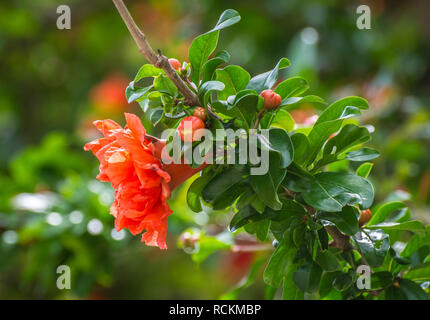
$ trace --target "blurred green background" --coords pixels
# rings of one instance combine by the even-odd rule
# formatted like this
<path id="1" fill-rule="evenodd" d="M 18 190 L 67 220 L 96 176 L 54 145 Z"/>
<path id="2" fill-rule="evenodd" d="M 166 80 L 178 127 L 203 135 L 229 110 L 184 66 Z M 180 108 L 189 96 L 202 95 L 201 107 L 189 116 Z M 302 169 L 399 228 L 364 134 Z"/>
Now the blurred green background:
<path id="1" fill-rule="evenodd" d="M 196 215 L 185 208 L 185 188 L 177 189 L 170 203 L 174 213 L 169 219 L 168 251 L 146 247 L 125 231 L 115 233 L 109 209 L 113 196 L 110 186 L 95 180 L 98 164 L 92 155 L 83 151 L 83 144 L 97 136 L 91 124 L 94 119 L 112 118 L 123 124 L 123 111 L 143 114 L 137 105 L 128 105 L 124 96 L 125 88 L 144 61 L 111 2 L 104 0 L 31 1 L 17 0 L 0 3 L 0 294 L 1 299 L 23 298 L 28 299 L 72 298 L 93 299 L 215 299 L 232 289 L 247 272 L 252 261 L 269 254 L 219 252 L 198 265 L 177 244 L 178 236 L 192 225 L 209 231 L 221 229 L 228 224 L 231 213 L 202 212 Z M 254 74 L 269 70 L 280 57 L 287 56 L 293 64 L 283 76 L 300 75 L 309 80 L 311 94 L 317 94 L 330 102 L 347 95 L 360 95 L 369 100 L 371 107 L 361 119 L 363 125 L 376 128 L 371 145 L 381 151 L 381 157 L 376 160 L 371 179 L 376 188 L 376 203 L 388 198 L 407 200 L 415 216 L 426 223 L 430 222 L 430 27 L 428 0 L 407 1 L 275 0 L 254 1 L 224 0 L 131 0 L 126 2 L 135 19 L 145 32 L 153 47 L 162 49 L 165 55 L 185 61 L 192 38 L 208 30 L 226 8 L 233 8 L 240 12 L 243 21 L 222 33 L 218 49 L 225 49 L 232 54 L 231 63 L 242 65 Z M 358 30 L 356 10 L 359 4 L 368 4 L 372 11 L 372 30 Z M 62 4 L 71 6 L 72 30 L 58 30 L 56 8 Z M 70 266 L 72 273 L 71 290 L 58 290 L 56 268 L 63 264 Z M 237 298 L 264 298 L 264 287 L 260 280 Z M 293 113 L 297 123 L 312 115 L 314 110 L 304 110 Z"/>

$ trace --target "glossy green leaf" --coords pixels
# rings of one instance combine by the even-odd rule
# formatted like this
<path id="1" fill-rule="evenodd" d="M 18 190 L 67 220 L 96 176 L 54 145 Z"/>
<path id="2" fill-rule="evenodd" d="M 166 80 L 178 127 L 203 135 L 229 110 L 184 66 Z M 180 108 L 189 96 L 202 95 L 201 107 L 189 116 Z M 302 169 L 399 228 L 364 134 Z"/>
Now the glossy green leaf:
<path id="1" fill-rule="evenodd" d="M 358 226 L 358 221 L 360 214 L 357 208 L 350 206 L 343 207 L 341 212 L 320 212 L 317 214 L 317 218 L 329 221 L 335 224 L 338 229 L 342 232 L 348 235 L 353 235 L 359 231 Z"/>
<path id="2" fill-rule="evenodd" d="M 289 98 L 289 97 L 298 96 L 302 94 L 308 90 L 309 86 L 307 82 L 304 78 L 300 77 L 293 77 L 283 81 L 283 82 L 277 85 L 276 89 L 274 91 L 281 96 L 282 99 Z"/>
<path id="3" fill-rule="evenodd" d="M 403 278 L 412 280 L 417 281 L 430 281 L 430 263 L 426 263 L 426 264 L 419 265 L 409 270 L 404 274 Z"/>
<path id="4" fill-rule="evenodd" d="M 409 241 L 406 246 L 400 254 L 401 257 L 409 257 L 414 253 L 420 248 L 425 245 L 426 245 L 430 244 L 430 225 L 425 226 L 425 233 L 424 235 L 420 234 L 414 234 L 412 238 Z"/>
<path id="5" fill-rule="evenodd" d="M 136 83 L 142 79 L 144 78 L 151 77 L 155 77 L 164 74 L 164 71 L 161 69 L 156 67 L 151 64 L 144 64 L 139 70 L 135 77 L 134 82 L 135 83 Z"/>
<path id="6" fill-rule="evenodd" d="M 324 122 L 318 125 L 315 124 L 308 136 L 309 144 L 309 151 L 306 160 L 306 166 L 312 163 L 315 159 L 321 150 L 321 149 L 330 136 L 341 128 L 342 122 L 344 120 L 334 120 L 330 121 Z"/>
<path id="7" fill-rule="evenodd" d="M 212 53 L 215 49 L 217 45 L 219 35 L 219 31 L 213 32 L 201 35 L 194 39 L 189 49 L 189 55 L 188 53 L 189 60 L 192 66 L 192 81 L 197 84 L 199 83 L 201 71 L 208 58 Z"/>
<path id="8" fill-rule="evenodd" d="M 230 54 L 226 51 L 223 50 L 216 54 L 214 58 L 211 59 L 204 63 L 202 70 L 202 83 L 209 81 L 211 81 L 215 72 L 216 68 L 217 68 L 221 65 L 228 62 L 230 58 Z"/>
<path id="9" fill-rule="evenodd" d="M 246 88 L 254 90 L 258 93 L 260 93 L 264 90 L 272 88 L 276 82 L 278 77 L 279 70 L 286 68 L 291 65 L 287 58 L 282 58 L 277 64 L 274 69 L 264 73 L 258 75 L 252 78 L 249 82 Z"/>
<path id="10" fill-rule="evenodd" d="M 315 175 L 310 187 L 308 191 L 303 192 L 303 198 L 307 204 L 312 206 L 319 210 L 330 212 L 340 212 L 345 205 L 359 205 L 365 209 L 370 207 L 373 202 L 374 192 L 372 185 L 366 180 L 353 174 L 337 172 L 323 172 Z"/>
<path id="11" fill-rule="evenodd" d="M 225 86 L 222 82 L 216 81 L 208 81 L 204 83 L 203 83 L 199 89 L 199 94 L 198 92 L 200 102 L 204 105 L 207 105 L 209 101 L 209 96 L 210 92 L 215 91 L 220 91 L 224 90 Z"/>
<path id="12" fill-rule="evenodd" d="M 379 267 L 383 263 L 386 256 L 390 247 L 389 236 L 381 230 L 363 230 L 353 236 L 354 239 L 360 251 L 363 255 L 367 263 L 372 267 Z"/>
<path id="13" fill-rule="evenodd" d="M 270 128 L 268 132 L 269 138 L 268 140 L 264 135 L 259 134 L 258 139 L 261 144 L 261 148 L 264 148 L 270 152 L 274 152 L 279 154 L 281 158 L 280 165 L 283 169 L 290 165 L 293 160 L 294 156 L 294 150 L 293 145 L 290 138 L 288 134 L 285 130 L 278 128 Z"/>
<path id="14" fill-rule="evenodd" d="M 236 185 L 244 181 L 246 177 L 247 173 L 242 167 L 234 166 L 236 167 L 231 167 L 223 171 L 214 177 L 205 187 L 202 192 L 202 196 L 205 201 L 212 204 L 222 198 L 228 196 L 229 189 L 234 190 Z"/>
<path id="15" fill-rule="evenodd" d="M 200 196 L 202 192 L 206 185 L 210 182 L 213 177 L 213 173 L 209 171 L 209 173 L 204 174 L 193 181 L 193 182 L 188 189 L 186 199 L 187 197 L 187 203 L 190 209 L 194 211 L 194 212 L 198 212 L 202 211 Z"/>
<path id="16" fill-rule="evenodd" d="M 275 210 L 279 210 L 282 206 L 277 193 L 280 185 L 286 174 L 286 170 L 280 167 L 280 158 L 279 153 L 270 152 L 270 156 L 268 172 L 263 175 L 251 175 L 249 176 L 252 187 L 264 204 Z"/>
<path id="17" fill-rule="evenodd" d="M 394 212 L 401 209 L 406 208 L 407 208 L 406 204 L 399 202 L 395 201 L 397 202 L 390 202 L 386 203 L 379 207 L 377 211 L 373 213 L 371 218 L 367 225 L 371 225 L 378 224 L 385 221 L 386 218 Z"/>
<path id="18" fill-rule="evenodd" d="M 364 99 L 360 97 L 350 96 L 352 97 L 346 97 L 335 102 L 328 107 L 322 112 L 317 121 L 315 125 L 321 124 L 321 123 L 334 120 L 339 119 L 343 116 L 344 119 L 346 114 L 352 114 L 349 112 L 345 112 L 345 110 L 348 110 L 348 107 L 352 107 L 357 108 L 363 110 L 367 110 L 369 107 L 368 102 Z M 349 110 L 354 110 L 353 108 Z"/>
<path id="19" fill-rule="evenodd" d="M 338 134 L 327 142 L 324 148 L 323 154 L 339 154 L 354 146 L 365 142 L 369 140 L 370 136 L 367 128 L 363 127 L 359 127 L 353 124 L 346 124 L 341 130 Z"/>
<path id="20" fill-rule="evenodd" d="M 362 149 L 355 151 L 351 151 L 347 153 L 345 159 L 352 161 L 357 161 L 359 162 L 372 160 L 378 157 L 379 157 L 380 153 L 376 150 L 371 148 L 362 148 Z"/>
<path id="21" fill-rule="evenodd" d="M 263 277 L 265 283 L 269 285 L 277 288 L 279 287 L 284 276 L 286 267 L 292 262 L 294 258 L 297 250 L 293 247 L 291 247 L 284 243 L 281 243 L 271 256 L 268 264 L 264 272 Z"/>
<path id="22" fill-rule="evenodd" d="M 198 85 L 203 66 L 210 55 L 215 49 L 217 44 L 220 30 L 230 26 L 240 21 L 240 16 L 236 10 L 228 9 L 222 13 L 215 27 L 211 30 L 206 33 L 201 35 L 197 37 L 193 40 L 189 50 L 189 60 L 192 66 L 193 71 L 192 76 L 192 81 Z"/>
<path id="23" fill-rule="evenodd" d="M 168 94 L 174 97 L 178 94 L 178 90 L 174 83 L 166 76 L 164 75 L 160 75 L 155 78 L 153 84 L 155 89 L 160 92 Z"/>
<path id="24" fill-rule="evenodd" d="M 305 160 L 308 154 L 310 148 L 310 144 L 308 138 L 302 133 L 294 133 L 291 137 L 292 142 L 294 147 L 294 160 L 297 164 L 302 165 Z"/>
<path id="25" fill-rule="evenodd" d="M 130 103 L 137 100 L 145 95 L 148 91 L 152 89 L 153 86 L 141 87 L 135 87 L 133 82 L 132 81 L 126 89 L 126 93 L 125 93 L 128 103 Z"/>
<path id="26" fill-rule="evenodd" d="M 248 83 L 250 79 L 250 76 L 248 72 L 239 66 L 234 65 L 230 65 L 223 69 L 216 70 L 216 80 L 221 82 L 225 84 L 225 89 L 218 94 L 219 99 L 224 100 L 230 96 L 234 95 L 245 88 Z"/>
<path id="27" fill-rule="evenodd" d="M 295 123 L 292 117 L 289 112 L 283 109 L 280 109 L 276 114 L 273 119 L 270 125 L 271 127 L 275 127 L 280 128 L 288 132 L 293 130 L 295 125 Z"/>
<path id="28" fill-rule="evenodd" d="M 367 225 L 366 227 L 373 230 L 376 229 L 381 229 L 387 231 L 391 230 L 410 231 L 415 233 L 419 233 L 423 235 L 424 235 L 425 232 L 425 228 L 422 222 L 417 220 L 411 220 L 413 221 L 408 221 L 399 223 L 393 222 L 382 222 L 378 224 L 371 225 Z"/>
<path id="29" fill-rule="evenodd" d="M 254 234 L 257 238 L 258 240 L 262 241 L 266 241 L 267 238 L 269 234 L 269 232 L 271 221 L 267 219 L 266 219 L 255 222 L 249 223 L 244 226 L 246 232 L 250 234 Z"/>
<path id="30" fill-rule="evenodd" d="M 229 111 L 228 114 L 235 116 L 243 120 L 246 127 L 249 128 L 251 127 L 256 117 L 256 113 L 259 99 L 258 95 L 251 93 L 240 97 L 236 100 L 233 106 Z"/>
<path id="31" fill-rule="evenodd" d="M 249 223 L 260 221 L 265 218 L 265 216 L 256 211 L 252 206 L 248 205 L 237 212 L 233 217 L 230 223 L 229 227 L 231 232 L 233 232 Z"/>

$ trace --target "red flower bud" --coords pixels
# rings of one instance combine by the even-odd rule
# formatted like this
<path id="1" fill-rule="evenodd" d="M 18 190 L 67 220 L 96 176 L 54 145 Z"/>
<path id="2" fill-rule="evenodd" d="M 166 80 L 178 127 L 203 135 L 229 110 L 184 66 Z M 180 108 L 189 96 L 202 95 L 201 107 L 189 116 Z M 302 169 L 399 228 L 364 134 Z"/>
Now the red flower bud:
<path id="1" fill-rule="evenodd" d="M 206 112 L 204 108 L 200 107 L 198 107 L 194 110 L 193 115 L 194 116 L 199 118 L 204 121 L 205 121 L 207 116 L 206 117 Z"/>
<path id="2" fill-rule="evenodd" d="M 281 103 L 281 96 L 273 91 L 273 90 L 268 89 L 261 92 L 260 96 L 264 98 L 264 108 L 267 109 L 276 109 Z"/>
<path id="3" fill-rule="evenodd" d="M 174 58 L 172 58 L 168 59 L 168 60 L 173 69 L 176 69 L 174 70 L 178 71 L 180 70 L 182 65 L 181 64 L 178 60 Z"/>
<path id="4" fill-rule="evenodd" d="M 184 118 L 179 125 L 177 129 L 178 133 L 183 141 L 188 142 L 193 142 L 199 139 L 198 132 L 196 132 L 197 130 L 205 128 L 205 125 L 203 121 L 199 118 L 195 116 L 190 116 L 185 118 Z"/>
<path id="5" fill-rule="evenodd" d="M 359 221 L 359 225 L 362 226 L 368 222 L 371 219 L 372 215 L 371 211 L 368 209 L 361 211 Z"/>

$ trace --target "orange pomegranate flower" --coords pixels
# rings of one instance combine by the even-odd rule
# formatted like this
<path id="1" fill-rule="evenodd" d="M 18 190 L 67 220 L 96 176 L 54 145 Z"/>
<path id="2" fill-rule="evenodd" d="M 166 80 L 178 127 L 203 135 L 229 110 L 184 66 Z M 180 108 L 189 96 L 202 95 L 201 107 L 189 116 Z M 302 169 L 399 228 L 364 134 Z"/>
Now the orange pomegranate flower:
<path id="1" fill-rule="evenodd" d="M 95 121 L 94 125 L 104 136 L 85 145 L 85 151 L 91 150 L 100 162 L 100 172 L 97 178 L 101 181 L 110 182 L 115 190 L 115 199 L 109 212 L 115 217 L 115 226 L 118 231 L 124 228 L 129 229 L 132 234 L 136 235 L 146 231 L 142 236 L 142 241 L 151 246 L 157 246 L 161 249 L 166 249 L 167 218 L 172 212 L 167 203 L 170 193 L 169 182 L 171 178 L 168 172 L 163 170 L 161 162 L 154 154 L 154 144 L 145 137 L 146 132 L 139 119 L 136 115 L 125 113 L 127 126 L 123 128 L 112 120 Z"/>

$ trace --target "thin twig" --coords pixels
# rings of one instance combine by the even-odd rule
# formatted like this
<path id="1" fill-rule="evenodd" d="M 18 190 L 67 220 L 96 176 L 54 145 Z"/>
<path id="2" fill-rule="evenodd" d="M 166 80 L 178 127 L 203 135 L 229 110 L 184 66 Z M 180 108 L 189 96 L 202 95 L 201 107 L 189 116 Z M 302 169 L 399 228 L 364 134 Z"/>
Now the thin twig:
<path id="1" fill-rule="evenodd" d="M 257 129 L 262 118 L 266 110 L 263 107 L 262 111 L 261 109 L 257 116 L 257 119 L 253 128 L 253 129 Z"/>
<path id="2" fill-rule="evenodd" d="M 207 105 L 207 109 L 209 113 L 209 114 L 218 120 L 222 123 L 224 123 L 224 122 L 213 110 L 209 104 Z"/>
<path id="3" fill-rule="evenodd" d="M 171 66 L 168 60 L 168 58 L 161 54 L 160 50 L 158 56 L 148 42 L 145 35 L 138 27 L 131 16 L 127 8 L 122 0 L 112 0 L 116 7 L 122 19 L 126 25 L 129 31 L 136 43 L 140 51 L 152 65 L 153 65 L 164 70 L 166 74 L 172 81 L 185 98 L 187 104 L 193 106 L 199 106 L 200 104 L 198 97 L 179 76 L 175 70 Z"/>

